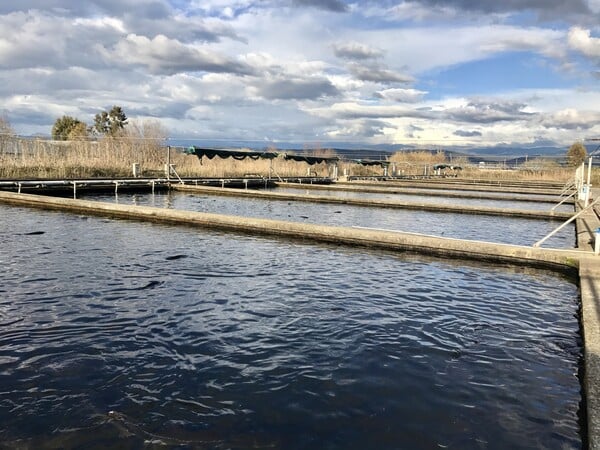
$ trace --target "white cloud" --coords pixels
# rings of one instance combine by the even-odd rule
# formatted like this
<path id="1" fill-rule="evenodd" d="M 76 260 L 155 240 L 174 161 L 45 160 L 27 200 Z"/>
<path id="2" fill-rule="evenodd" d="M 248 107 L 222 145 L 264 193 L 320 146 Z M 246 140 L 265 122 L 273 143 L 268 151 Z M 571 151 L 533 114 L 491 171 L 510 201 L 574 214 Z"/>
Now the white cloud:
<path id="1" fill-rule="evenodd" d="M 376 59 L 383 56 L 381 50 L 356 42 L 339 42 L 332 45 L 334 54 L 338 57 L 343 59 L 358 60 Z"/>
<path id="2" fill-rule="evenodd" d="M 211 51 L 206 50 L 194 44 L 184 44 L 174 39 L 170 39 L 163 35 L 158 35 L 151 39 L 144 36 L 129 34 L 115 45 L 114 49 L 103 51 L 105 59 L 111 63 L 121 66 L 134 65 L 143 65 L 153 74 L 172 74 L 182 72 L 194 72 L 198 71 L 249 74 L 253 71 L 245 64 Z"/>
<path id="3" fill-rule="evenodd" d="M 568 42 L 570 47 L 584 54 L 585 56 L 596 59 L 600 58 L 600 38 L 591 37 L 590 31 L 579 27 L 574 27 L 569 30 L 568 37 Z"/>
<path id="4" fill-rule="evenodd" d="M 376 94 L 378 97 L 383 99 L 401 103 L 415 103 L 421 101 L 428 92 L 415 89 L 408 89 L 392 88 L 379 91 Z"/>
<path id="5" fill-rule="evenodd" d="M 569 60 L 574 50 L 594 60 L 600 59 L 599 40 L 586 28 L 549 26 L 531 20 L 526 26 L 511 11 L 518 6 L 484 2 L 421 0 L 392 2 L 368 1 L 353 4 L 346 10 L 340 1 L 254 0 L 210 0 L 170 3 L 165 0 L 106 0 L 80 3 L 63 0 L 25 0 L 0 4 L 0 100 L 7 115 L 21 133 L 46 127 L 48 134 L 55 118 L 66 113 L 88 121 L 97 111 L 119 103 L 131 117 L 157 117 L 175 133 L 227 137 L 295 139 L 331 138 L 370 142 L 389 142 L 407 139 L 454 141 L 533 140 L 532 135 L 567 141 L 583 133 L 600 133 L 596 124 L 600 101 L 593 87 L 584 93 L 577 69 L 561 80 L 561 90 L 541 89 L 520 90 L 518 84 L 499 93 L 486 84 L 486 91 L 466 96 L 449 96 L 448 92 L 475 91 L 471 85 L 450 91 L 438 73 L 476 60 L 483 69 L 488 58 L 520 52 L 543 59 L 548 67 L 539 66 L 541 80 L 549 66 L 578 67 L 582 59 Z M 598 7 L 598 0 L 587 0 L 587 7 L 577 0 L 577 12 Z M 552 15 L 562 9 L 560 1 L 552 0 Z M 466 73 L 464 84 L 473 82 Z"/>

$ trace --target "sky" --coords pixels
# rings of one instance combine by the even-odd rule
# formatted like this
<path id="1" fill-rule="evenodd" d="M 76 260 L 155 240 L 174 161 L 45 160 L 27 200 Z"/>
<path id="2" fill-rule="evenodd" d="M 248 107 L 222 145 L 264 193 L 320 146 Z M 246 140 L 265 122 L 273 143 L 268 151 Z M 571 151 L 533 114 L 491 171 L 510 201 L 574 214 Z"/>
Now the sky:
<path id="1" fill-rule="evenodd" d="M 600 137 L 600 0 L 365 0 L 100 0 L 80 2 L 69 0 L 0 1 L 0 113 L 20 135 L 49 135 L 56 119 L 66 114 L 91 124 L 95 114 L 118 104 L 133 122 L 157 121 L 168 131 L 169 139 L 212 140 L 244 140 L 276 146 L 279 141 L 308 146 L 390 144 L 420 147 L 517 145 L 522 146 L 567 146 L 578 140 Z"/>

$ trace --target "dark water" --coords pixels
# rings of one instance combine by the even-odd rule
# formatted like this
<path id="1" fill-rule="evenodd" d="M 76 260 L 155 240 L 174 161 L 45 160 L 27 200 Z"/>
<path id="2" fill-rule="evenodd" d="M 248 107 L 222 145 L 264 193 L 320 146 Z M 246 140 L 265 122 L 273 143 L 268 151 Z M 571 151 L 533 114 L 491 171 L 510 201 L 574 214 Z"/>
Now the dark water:
<path id="1" fill-rule="evenodd" d="M 400 201 L 463 206 L 479 206 L 497 208 L 508 208 L 526 210 L 549 211 L 560 202 L 557 197 L 541 196 L 526 196 L 518 197 L 515 193 L 514 198 L 523 198 L 523 200 L 517 200 L 509 199 L 510 195 L 506 195 L 507 199 L 461 198 L 445 197 L 439 196 L 440 191 L 436 192 L 432 191 L 430 195 L 418 195 L 401 193 L 375 193 L 351 191 L 320 189 L 310 189 L 279 187 L 270 190 L 276 192 L 304 195 L 335 196 L 334 197 L 348 198 L 371 199 L 393 201 Z M 574 208 L 572 204 L 562 204 L 554 210 L 564 212 L 573 212 Z M 525 201 L 526 198 L 535 199 L 538 201 Z M 452 192 L 449 190 L 443 192 Z"/>
<path id="2" fill-rule="evenodd" d="M 567 279 L 544 271 L 451 264 L 443 261 L 247 237 L 190 229 L 84 217 L 0 206 L 0 448 L 126 448 L 279 449 L 582 448 L 578 417 L 581 396 L 578 376 L 581 348 L 577 316 L 578 288 Z"/>
<path id="3" fill-rule="evenodd" d="M 562 221 L 536 220 L 493 216 L 416 211 L 399 209 L 369 208 L 346 205 L 244 198 L 171 192 L 158 194 L 120 194 L 116 197 L 112 194 L 89 196 L 81 196 L 80 198 L 126 204 L 145 205 L 223 214 L 343 226 L 357 226 L 427 234 L 448 237 L 529 246 L 545 236 L 560 225 Z M 567 226 L 557 234 L 544 242 L 543 247 L 570 248 L 575 247 L 575 228 L 572 224 Z"/>

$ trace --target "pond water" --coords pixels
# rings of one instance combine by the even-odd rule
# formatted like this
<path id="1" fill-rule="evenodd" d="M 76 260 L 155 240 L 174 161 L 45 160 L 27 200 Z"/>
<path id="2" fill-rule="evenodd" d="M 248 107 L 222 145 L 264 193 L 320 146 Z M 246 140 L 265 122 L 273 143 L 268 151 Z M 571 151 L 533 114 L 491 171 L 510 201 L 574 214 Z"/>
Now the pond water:
<path id="1" fill-rule="evenodd" d="M 578 289 L 569 279 L 544 271 L 452 263 L 439 260 L 206 231 L 0 206 L 0 387 L 0 448 L 271 448 L 280 449 L 581 448 L 579 367 L 582 356 L 578 322 Z"/>
<path id="2" fill-rule="evenodd" d="M 437 193 L 433 192 L 429 195 L 419 195 L 400 193 L 379 193 L 325 189 L 304 189 L 297 187 L 278 187 L 270 190 L 277 193 L 288 193 L 300 195 L 307 195 L 330 196 L 342 198 L 353 198 L 383 200 L 403 202 L 415 202 L 433 204 L 476 206 L 499 208 L 505 208 L 526 210 L 549 211 L 560 202 L 555 198 L 551 200 L 549 196 L 528 196 L 537 200 L 535 201 L 524 201 L 525 195 L 522 200 L 511 200 L 508 195 L 506 199 L 464 198 L 444 197 L 439 195 L 439 190 Z M 564 204 L 557 207 L 555 210 L 565 212 L 573 212 L 575 207 L 571 204 Z"/>
<path id="3" fill-rule="evenodd" d="M 558 221 L 525 219 L 480 215 L 432 212 L 413 210 L 377 208 L 371 208 L 339 204 L 326 204 L 306 202 L 273 200 L 175 192 L 155 194 L 109 194 L 78 196 L 83 199 L 105 201 L 114 203 L 152 206 L 222 214 L 273 219 L 340 226 L 357 226 L 426 234 L 463 239 L 478 240 L 519 245 L 531 245 L 549 233 L 562 223 Z M 572 223 L 545 242 L 543 247 L 571 248 L 575 247 L 575 229 Z"/>

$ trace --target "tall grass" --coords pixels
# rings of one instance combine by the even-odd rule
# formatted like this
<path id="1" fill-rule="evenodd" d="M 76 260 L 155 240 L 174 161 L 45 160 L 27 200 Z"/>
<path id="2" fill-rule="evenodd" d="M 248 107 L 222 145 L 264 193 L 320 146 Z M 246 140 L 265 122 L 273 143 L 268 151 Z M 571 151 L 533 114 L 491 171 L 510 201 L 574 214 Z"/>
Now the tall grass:
<path id="1" fill-rule="evenodd" d="M 446 164 L 460 167 L 460 170 L 447 169 L 440 171 L 442 175 L 468 179 L 478 179 L 486 181 L 516 180 L 537 181 L 550 181 L 565 183 L 574 176 L 575 169 L 561 166 L 555 161 L 542 158 L 532 159 L 517 168 L 508 168 L 501 164 L 488 164 L 481 167 L 477 164 L 473 164 L 465 157 L 454 158 L 450 161 L 443 151 L 436 152 L 422 151 L 401 151 L 391 155 L 390 160 L 395 164 L 397 175 L 412 176 L 422 175 L 427 172 L 431 173 L 431 167 L 436 164 Z M 600 182 L 600 171 L 592 170 L 592 184 Z"/>
<path id="2" fill-rule="evenodd" d="M 85 140 L 71 141 L 54 141 L 25 139 L 16 137 L 6 138 L 0 143 L 0 178 L 6 179 L 45 178 L 74 179 L 79 178 L 102 177 L 112 178 L 131 177 L 133 164 L 139 164 L 142 177 L 164 177 L 167 160 L 167 149 L 163 139 L 141 136 L 137 133 L 116 138 L 107 137 L 94 141 Z M 282 155 L 272 161 L 264 159 L 255 160 L 247 159 L 241 161 L 216 157 L 211 160 L 185 154 L 182 148 L 170 148 L 170 163 L 174 165 L 177 174 L 182 177 L 242 177 L 251 175 L 280 177 L 311 176 L 330 176 L 329 167 L 324 163 L 308 167 L 306 163 L 283 160 Z"/>
<path id="3" fill-rule="evenodd" d="M 115 138 L 107 137 L 98 140 L 54 141 L 21 138 L 3 134 L 0 140 L 0 179 L 42 179 L 115 178 L 132 177 L 132 164 L 139 163 L 142 177 L 165 177 L 165 167 L 167 160 L 166 133 L 157 124 L 133 124 L 128 127 L 127 133 Z M 433 173 L 431 167 L 435 164 L 449 163 L 463 167 L 460 171 L 447 170 L 446 175 L 461 178 L 488 180 L 502 180 L 507 179 L 567 182 L 574 174 L 574 169 L 562 167 L 550 160 L 534 159 L 516 170 L 494 169 L 487 165 L 485 169 L 471 164 L 464 158 L 449 161 L 443 152 L 413 151 L 396 152 L 389 159 L 390 165 L 388 175 L 407 176 L 420 176 Z M 172 148 L 170 152 L 170 162 L 180 177 L 207 177 L 218 178 L 241 177 L 253 175 L 268 177 L 331 176 L 331 167 L 325 163 L 309 166 L 305 162 L 286 161 L 282 155 L 272 160 L 261 159 L 257 160 L 246 159 L 241 161 L 219 158 L 199 160 L 196 156 L 183 153 L 183 148 Z M 338 162 L 338 175 L 370 176 L 383 175 L 383 168 L 379 166 L 363 166 L 343 159 Z M 334 150 L 318 149 L 303 154 L 329 157 L 336 156 Z M 592 185 L 600 186 L 600 170 L 593 169 Z M 273 147 L 268 151 L 278 151 Z"/>

